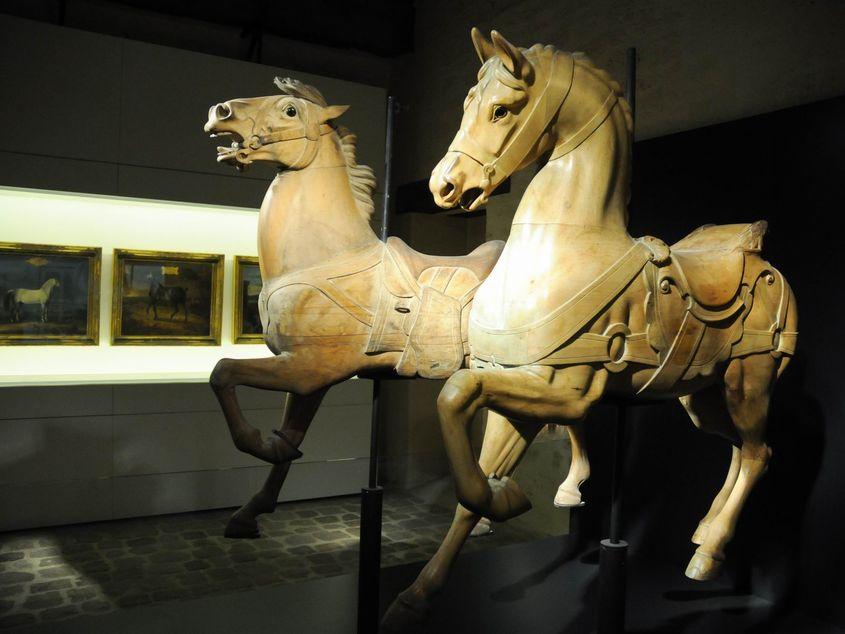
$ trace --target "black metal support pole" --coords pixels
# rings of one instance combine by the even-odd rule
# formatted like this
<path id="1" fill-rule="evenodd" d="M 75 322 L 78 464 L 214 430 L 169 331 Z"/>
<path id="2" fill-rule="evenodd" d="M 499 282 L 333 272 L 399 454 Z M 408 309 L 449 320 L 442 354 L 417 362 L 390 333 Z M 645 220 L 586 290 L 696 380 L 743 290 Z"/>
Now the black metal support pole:
<path id="1" fill-rule="evenodd" d="M 627 555 L 628 543 L 621 539 L 621 519 L 622 485 L 624 458 L 624 435 L 627 411 L 626 405 L 618 403 L 614 434 L 614 455 L 612 481 L 609 538 L 601 541 L 600 552 L 599 587 L 597 629 L 598 634 L 622 634 L 625 626 Z"/>
<path id="2" fill-rule="evenodd" d="M 377 378 L 373 383 L 370 452 L 368 486 L 362 488 L 361 501 L 358 586 L 358 634 L 374 634 L 378 632 L 379 618 L 380 563 L 381 545 L 383 490 L 378 484 L 379 445 L 380 382 Z M 392 96 L 388 97 L 387 110 L 384 193 L 382 209 L 381 236 L 382 241 L 386 240 L 388 233 L 388 217 L 392 179 L 392 154 L 395 101 Z"/>
<path id="3" fill-rule="evenodd" d="M 619 402 L 614 429 L 614 452 L 609 529 L 609 539 L 602 540 L 600 546 L 600 561 L 597 630 L 598 634 L 622 634 L 625 629 L 627 558 L 628 543 L 621 539 L 622 529 L 622 488 L 627 410 L 627 405 Z M 633 117 L 635 113 L 636 49 L 632 47 L 628 49 L 626 54 L 627 70 L 627 83 L 626 98 L 630 105 Z"/>

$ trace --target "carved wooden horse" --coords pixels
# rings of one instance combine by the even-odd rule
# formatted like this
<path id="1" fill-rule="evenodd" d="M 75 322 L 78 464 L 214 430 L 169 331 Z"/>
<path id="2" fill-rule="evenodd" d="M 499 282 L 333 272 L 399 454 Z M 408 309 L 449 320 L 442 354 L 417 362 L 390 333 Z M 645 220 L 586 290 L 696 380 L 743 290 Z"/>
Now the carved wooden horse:
<path id="1" fill-rule="evenodd" d="M 698 427 L 727 437 L 734 445 L 732 462 L 725 483 L 692 539 L 699 545 L 685 573 L 701 581 L 716 576 L 742 507 L 771 456 L 764 434 L 772 386 L 793 353 L 797 337 L 797 314 L 793 294 L 783 276 L 759 256 L 766 223 L 702 227 L 670 248 L 656 238 L 633 239 L 627 232 L 632 120 L 618 84 L 581 54 L 565 53 L 547 45 L 518 49 L 493 30 L 491 42 L 473 28 L 472 39 L 482 63 L 477 84 L 468 91 L 461 125 L 447 153 L 433 171 L 429 185 L 438 206 L 476 209 L 507 176 L 541 158 L 546 160 L 521 199 L 502 256 L 476 293 L 469 321 L 470 368 L 458 371 L 446 383 L 437 402 L 442 428 L 460 505 L 443 544 L 410 588 L 399 594 L 384 622 L 391 629 L 418 618 L 443 584 L 460 547 L 481 516 L 501 521 L 525 512 L 531 504 L 509 474 L 543 423 L 578 424 L 601 397 L 679 398 Z M 489 424 L 479 462 L 474 457 L 467 429 L 476 411 L 484 406 L 505 416 Z"/>
<path id="2" fill-rule="evenodd" d="M 215 136 L 232 135 L 232 145 L 218 148 L 218 160 L 243 168 L 254 161 L 274 162 L 280 170 L 265 195 L 259 215 L 258 248 L 263 287 L 258 301 L 265 341 L 276 356 L 249 360 L 222 359 L 211 374 L 211 384 L 221 404 L 233 441 L 239 449 L 275 465 L 262 489 L 232 517 L 225 534 L 232 537 L 257 536 L 257 514 L 273 511 L 291 461 L 301 456 L 298 448 L 328 387 L 353 376 L 446 378 L 465 364 L 468 355 L 466 322 L 475 290 L 491 270 L 503 247 L 502 241 L 487 242 L 465 257 L 435 257 L 416 252 L 396 237 L 381 242 L 369 226 L 375 180 L 372 170 L 355 162 L 356 136 L 332 123 L 348 106 L 328 106 L 318 90 L 291 79 L 275 80 L 281 95 L 227 101 L 211 107 L 205 130 Z M 245 420 L 234 390 L 239 385 L 289 392 L 281 429 L 266 439 Z"/>

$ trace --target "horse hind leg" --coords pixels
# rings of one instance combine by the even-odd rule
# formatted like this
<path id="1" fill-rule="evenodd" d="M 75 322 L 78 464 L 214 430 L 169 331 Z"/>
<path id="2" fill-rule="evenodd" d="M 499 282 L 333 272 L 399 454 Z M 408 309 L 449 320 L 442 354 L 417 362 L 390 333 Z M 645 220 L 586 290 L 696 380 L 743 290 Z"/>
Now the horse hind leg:
<path id="1" fill-rule="evenodd" d="M 582 497 L 580 486 L 590 477 L 590 465 L 586 447 L 585 431 L 582 423 L 575 423 L 566 427 L 569 435 L 571 450 L 571 462 L 566 478 L 559 486 L 554 499 L 554 506 L 561 508 L 578 507 L 584 506 L 585 502 Z"/>
<path id="2" fill-rule="evenodd" d="M 724 378 L 727 408 L 740 439 L 740 462 L 736 480 L 720 511 L 712 520 L 701 544 L 697 549 L 686 570 L 686 576 L 695 580 L 709 580 L 717 577 L 725 557 L 724 548 L 733 536 L 740 513 L 755 484 L 766 471 L 772 452 L 765 441 L 765 430 L 772 388 L 777 371 L 777 362 L 770 354 L 752 356 L 733 360 L 729 365 Z"/>
<path id="3" fill-rule="evenodd" d="M 403 632 L 420 622 L 430 610 L 431 603 L 444 586 L 461 548 L 481 517 L 459 504 L 448 532 L 437 551 L 410 586 L 398 595 L 387 611 L 382 622 L 382 632 Z M 488 415 L 481 453 L 478 463 L 482 471 L 502 478 L 510 476 L 539 430 L 539 426 L 512 421 L 491 410 Z"/>
<path id="4" fill-rule="evenodd" d="M 724 386 L 720 383 L 711 385 L 701 391 L 679 399 L 696 427 L 700 430 L 722 436 L 733 444 L 731 462 L 724 483 L 712 502 L 708 511 L 700 521 L 691 539 L 694 544 L 702 544 L 710 524 L 722 509 L 736 481 L 740 465 L 740 441 L 725 402 Z"/>
<path id="5" fill-rule="evenodd" d="M 257 519 L 258 515 L 274 512 L 277 505 L 279 493 L 289 471 L 292 461 L 288 461 L 281 464 L 273 465 L 263 486 L 252 498 L 232 515 L 225 529 L 224 536 L 228 538 L 257 538 L 260 534 Z M 328 388 L 307 396 L 300 396 L 290 393 L 286 394 L 282 419 L 281 431 L 293 447 L 298 448 L 303 440 L 321 402 Z"/>

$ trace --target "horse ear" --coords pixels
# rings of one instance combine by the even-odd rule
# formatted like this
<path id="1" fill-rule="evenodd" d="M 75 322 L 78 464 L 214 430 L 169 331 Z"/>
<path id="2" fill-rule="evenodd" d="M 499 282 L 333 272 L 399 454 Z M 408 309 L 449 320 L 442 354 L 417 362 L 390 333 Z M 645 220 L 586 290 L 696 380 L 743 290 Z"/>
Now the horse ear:
<path id="1" fill-rule="evenodd" d="M 495 55 L 493 44 L 488 40 L 485 37 L 477 27 L 472 27 L 471 32 L 471 38 L 475 49 L 482 64 Z"/>
<path id="2" fill-rule="evenodd" d="M 506 68 L 517 78 L 526 79 L 530 74 L 532 70 L 530 64 L 520 49 L 508 41 L 498 32 L 494 30 L 491 33 L 495 54 L 502 60 Z"/>
<path id="3" fill-rule="evenodd" d="M 320 111 L 320 121 L 321 123 L 335 119 L 339 117 L 349 109 L 350 105 L 334 105 L 330 106 L 327 106 Z"/>

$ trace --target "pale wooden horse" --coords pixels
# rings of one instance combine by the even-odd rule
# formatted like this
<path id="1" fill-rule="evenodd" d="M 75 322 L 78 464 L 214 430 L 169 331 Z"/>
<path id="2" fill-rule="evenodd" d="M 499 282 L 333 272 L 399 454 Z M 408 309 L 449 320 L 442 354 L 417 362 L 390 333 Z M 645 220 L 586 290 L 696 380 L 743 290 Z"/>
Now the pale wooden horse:
<path id="1" fill-rule="evenodd" d="M 687 577 L 702 580 L 716 576 L 742 507 L 771 456 L 764 435 L 772 387 L 793 352 L 798 333 L 794 296 L 783 276 L 759 256 L 766 223 L 703 227 L 670 248 L 655 238 L 634 239 L 627 233 L 632 119 L 617 83 L 583 56 L 540 45 L 520 50 L 493 30 L 491 42 L 473 28 L 472 39 L 482 63 L 478 83 L 469 90 L 460 127 L 447 153 L 433 171 L 429 185 L 438 206 L 477 209 L 504 178 L 539 159 L 545 161 L 520 201 L 503 254 L 474 297 L 469 326 L 470 368 L 458 371 L 447 382 L 438 399 L 438 411 L 460 505 L 442 545 L 411 586 L 399 595 L 385 617 L 384 627 L 395 630 L 421 618 L 444 583 L 461 546 L 481 516 L 503 521 L 526 511 L 531 504 L 510 475 L 523 453 L 543 424 L 577 425 L 601 398 L 679 398 L 698 428 L 725 436 L 734 446 L 728 477 L 692 538 L 698 547 L 686 570 Z M 479 461 L 474 457 L 467 427 L 483 406 L 504 416 L 489 423 Z M 577 484 L 587 475 L 578 443 L 569 479 L 573 502 L 578 502 Z"/>
<path id="2" fill-rule="evenodd" d="M 298 449 L 328 387 L 353 376 L 446 378 L 465 365 L 468 356 L 466 322 L 474 291 L 491 270 L 503 247 L 502 241 L 489 242 L 464 257 L 436 257 L 417 253 L 396 237 L 381 242 L 369 226 L 375 180 L 372 170 L 355 162 L 355 136 L 332 123 L 348 106 L 328 106 L 318 90 L 291 79 L 275 80 L 281 95 L 227 101 L 211 107 L 205 130 L 215 136 L 232 136 L 232 145 L 218 148 L 218 159 L 242 169 L 257 160 L 272 163 L 280 167 L 261 205 L 258 233 L 259 262 L 263 283 L 259 304 L 265 341 L 275 355 L 266 359 L 222 359 L 212 372 L 211 383 L 223 410 L 233 440 L 237 448 L 275 465 L 262 489 L 231 518 L 225 533 L 231 537 L 250 537 L 258 535 L 257 515 L 273 511 L 292 460 L 301 456 Z M 245 420 L 235 393 L 238 385 L 288 392 L 280 431 L 266 439 Z"/>

